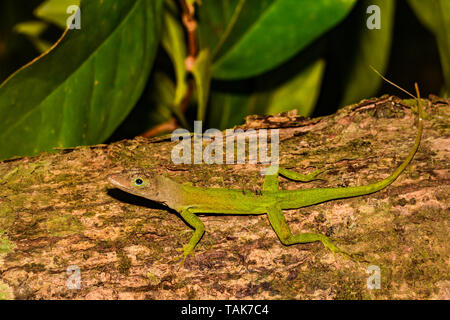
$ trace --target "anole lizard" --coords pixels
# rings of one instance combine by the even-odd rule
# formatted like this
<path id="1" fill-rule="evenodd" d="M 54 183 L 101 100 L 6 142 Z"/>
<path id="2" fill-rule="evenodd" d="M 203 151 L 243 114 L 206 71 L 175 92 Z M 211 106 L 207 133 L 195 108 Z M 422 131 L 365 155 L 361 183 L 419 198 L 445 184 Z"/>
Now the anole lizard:
<path id="1" fill-rule="evenodd" d="M 292 234 L 282 210 L 287 209 L 294 209 L 321 203 L 330 200 L 366 195 L 379 191 L 393 182 L 403 171 L 413 158 L 419 146 L 423 129 L 423 112 L 417 83 L 416 88 L 418 104 L 418 128 L 415 142 L 408 156 L 398 168 L 388 177 L 378 182 L 361 186 L 334 188 L 319 188 L 292 190 L 278 190 L 278 176 L 281 175 L 292 180 L 305 182 L 314 180 L 323 170 L 317 170 L 307 175 L 303 175 L 280 167 L 276 174 L 266 175 L 261 194 L 257 194 L 237 189 L 194 187 L 190 184 L 180 184 L 165 176 L 150 174 L 140 170 L 134 170 L 121 174 L 112 175 L 108 177 L 109 181 L 118 188 L 129 193 L 161 203 L 179 212 L 185 222 L 193 228 L 194 232 L 189 242 L 183 249 L 184 259 L 193 252 L 205 231 L 205 226 L 195 213 L 238 214 L 267 214 L 270 223 L 279 238 L 284 245 L 288 245 L 320 241 L 333 252 L 348 256 L 352 256 L 340 249 L 325 235 L 313 233 L 306 233 Z"/>

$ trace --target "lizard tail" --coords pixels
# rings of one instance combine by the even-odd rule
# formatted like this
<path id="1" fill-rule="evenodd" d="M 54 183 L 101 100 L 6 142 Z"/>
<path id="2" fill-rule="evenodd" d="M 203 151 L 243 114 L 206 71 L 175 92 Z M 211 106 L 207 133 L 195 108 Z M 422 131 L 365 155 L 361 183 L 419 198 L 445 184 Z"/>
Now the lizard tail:
<path id="1" fill-rule="evenodd" d="M 378 182 L 364 186 L 363 186 L 366 192 L 375 192 L 380 190 L 384 188 L 396 180 L 396 179 L 406 168 L 413 158 L 420 144 L 422 134 L 423 130 L 423 109 L 419 89 L 417 83 L 415 83 L 415 87 L 417 95 L 418 107 L 418 128 L 416 136 L 414 145 L 406 159 L 403 162 L 390 176 Z M 352 187 L 355 188 L 355 192 L 358 192 L 357 187 Z M 360 195 L 359 193 L 355 195 Z"/>
<path id="2" fill-rule="evenodd" d="M 415 88 L 417 93 L 418 109 L 418 128 L 414 145 L 406 158 L 398 168 L 388 177 L 378 182 L 366 185 L 360 186 L 341 188 L 329 188 L 311 189 L 310 193 L 308 189 L 302 191 L 303 205 L 311 205 L 326 201 L 344 198 L 364 195 L 376 192 L 386 187 L 396 180 L 396 179 L 406 168 L 413 158 L 420 144 L 423 128 L 423 108 L 419 90 L 417 83 L 415 83 Z M 318 194 L 317 190 L 321 190 Z"/>

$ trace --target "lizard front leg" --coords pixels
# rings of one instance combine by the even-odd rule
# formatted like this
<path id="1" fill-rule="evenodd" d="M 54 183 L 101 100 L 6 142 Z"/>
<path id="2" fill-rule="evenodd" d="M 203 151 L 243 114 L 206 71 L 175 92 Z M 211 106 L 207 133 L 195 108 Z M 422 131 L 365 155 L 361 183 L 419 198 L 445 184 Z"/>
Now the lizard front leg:
<path id="1" fill-rule="evenodd" d="M 190 254 L 194 251 L 195 247 L 200 240 L 203 235 L 205 231 L 205 227 L 201 220 L 194 213 L 191 208 L 185 208 L 179 211 L 179 212 L 182 217 L 188 225 L 194 229 L 194 233 L 191 238 L 188 244 L 183 247 L 183 253 L 184 257 L 183 261 Z"/>
<path id="2" fill-rule="evenodd" d="M 278 170 L 278 173 L 283 176 L 289 179 L 296 181 L 304 182 L 308 182 L 316 180 L 318 180 L 321 179 L 316 177 L 327 169 L 319 169 L 311 173 L 305 175 L 297 172 L 280 167 Z"/>
<path id="3" fill-rule="evenodd" d="M 279 206 L 275 205 L 267 208 L 267 213 L 269 221 L 280 240 L 284 245 L 289 245 L 303 243 L 308 243 L 313 242 L 320 241 L 328 248 L 334 253 L 338 253 L 346 257 L 352 258 L 352 256 L 344 251 L 338 248 L 327 236 L 320 234 L 310 233 L 306 233 L 292 234 L 283 212 Z"/>

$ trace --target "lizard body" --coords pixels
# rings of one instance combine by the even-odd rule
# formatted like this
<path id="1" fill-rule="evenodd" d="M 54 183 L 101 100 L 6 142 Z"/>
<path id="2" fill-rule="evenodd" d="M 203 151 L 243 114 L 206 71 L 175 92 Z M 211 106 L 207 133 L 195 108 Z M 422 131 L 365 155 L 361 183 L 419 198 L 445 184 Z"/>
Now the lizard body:
<path id="1" fill-rule="evenodd" d="M 278 190 L 278 176 L 281 175 L 292 180 L 306 182 L 314 180 L 323 170 L 317 170 L 307 175 L 300 174 L 280 167 L 276 174 L 266 175 L 262 191 L 258 193 L 237 189 L 196 187 L 190 184 L 180 184 L 165 176 L 150 174 L 141 170 L 132 170 L 122 174 L 111 175 L 107 178 L 115 186 L 122 190 L 163 204 L 179 212 L 185 222 L 194 229 L 194 233 L 189 242 L 184 248 L 184 257 L 191 254 L 205 231 L 205 227 L 196 214 L 212 213 L 221 214 L 267 214 L 269 221 L 282 243 L 287 245 L 320 241 L 332 251 L 344 255 L 349 255 L 340 249 L 325 235 L 313 233 L 306 233 L 292 234 L 283 213 L 282 209 L 294 209 L 321 203 L 326 201 L 370 194 L 378 191 L 388 186 L 400 175 L 411 161 L 419 146 L 423 128 L 423 112 L 417 85 L 416 89 L 418 97 L 418 127 L 415 142 L 408 156 L 402 163 L 389 177 L 374 183 L 360 186 L 337 188 L 320 188 L 289 190 Z"/>

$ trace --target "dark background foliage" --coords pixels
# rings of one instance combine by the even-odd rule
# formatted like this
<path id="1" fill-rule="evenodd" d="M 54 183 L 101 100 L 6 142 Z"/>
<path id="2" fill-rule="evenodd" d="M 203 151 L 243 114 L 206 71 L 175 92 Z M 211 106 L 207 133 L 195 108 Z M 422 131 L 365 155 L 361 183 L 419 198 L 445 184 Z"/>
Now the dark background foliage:
<path id="1" fill-rule="evenodd" d="M 81 29 L 68 31 L 56 48 L 29 66 L 16 73 L 0 86 L 0 158 L 35 154 L 43 150 L 131 138 L 141 134 L 150 136 L 167 133 L 177 127 L 191 128 L 194 119 L 204 120 L 203 130 L 209 127 L 224 129 L 241 123 L 247 114 L 267 114 L 297 109 L 300 115 L 315 116 L 331 114 L 344 105 L 385 93 L 401 95 L 398 90 L 384 83 L 368 66 L 372 65 L 388 78 L 411 92 L 415 81 L 419 83 L 422 95 L 435 94 L 444 96 L 448 95 L 450 6 L 443 0 L 418 1 L 414 0 L 337 0 L 331 6 L 327 1 L 311 0 L 223 0 L 198 2 L 194 0 L 122 0 L 117 8 L 112 0 L 106 0 L 102 7 L 97 0 L 81 1 Z M 68 15 L 64 9 L 71 3 L 79 4 L 78 0 L 3 0 L 0 4 L 0 83 L 45 51 L 61 37 Z M 370 30 L 365 26 L 368 18 L 367 7 L 376 3 L 381 9 L 381 30 Z M 187 68 L 184 60 L 193 57 L 193 68 Z M 196 22 L 196 29 L 189 34 L 189 22 Z"/>

